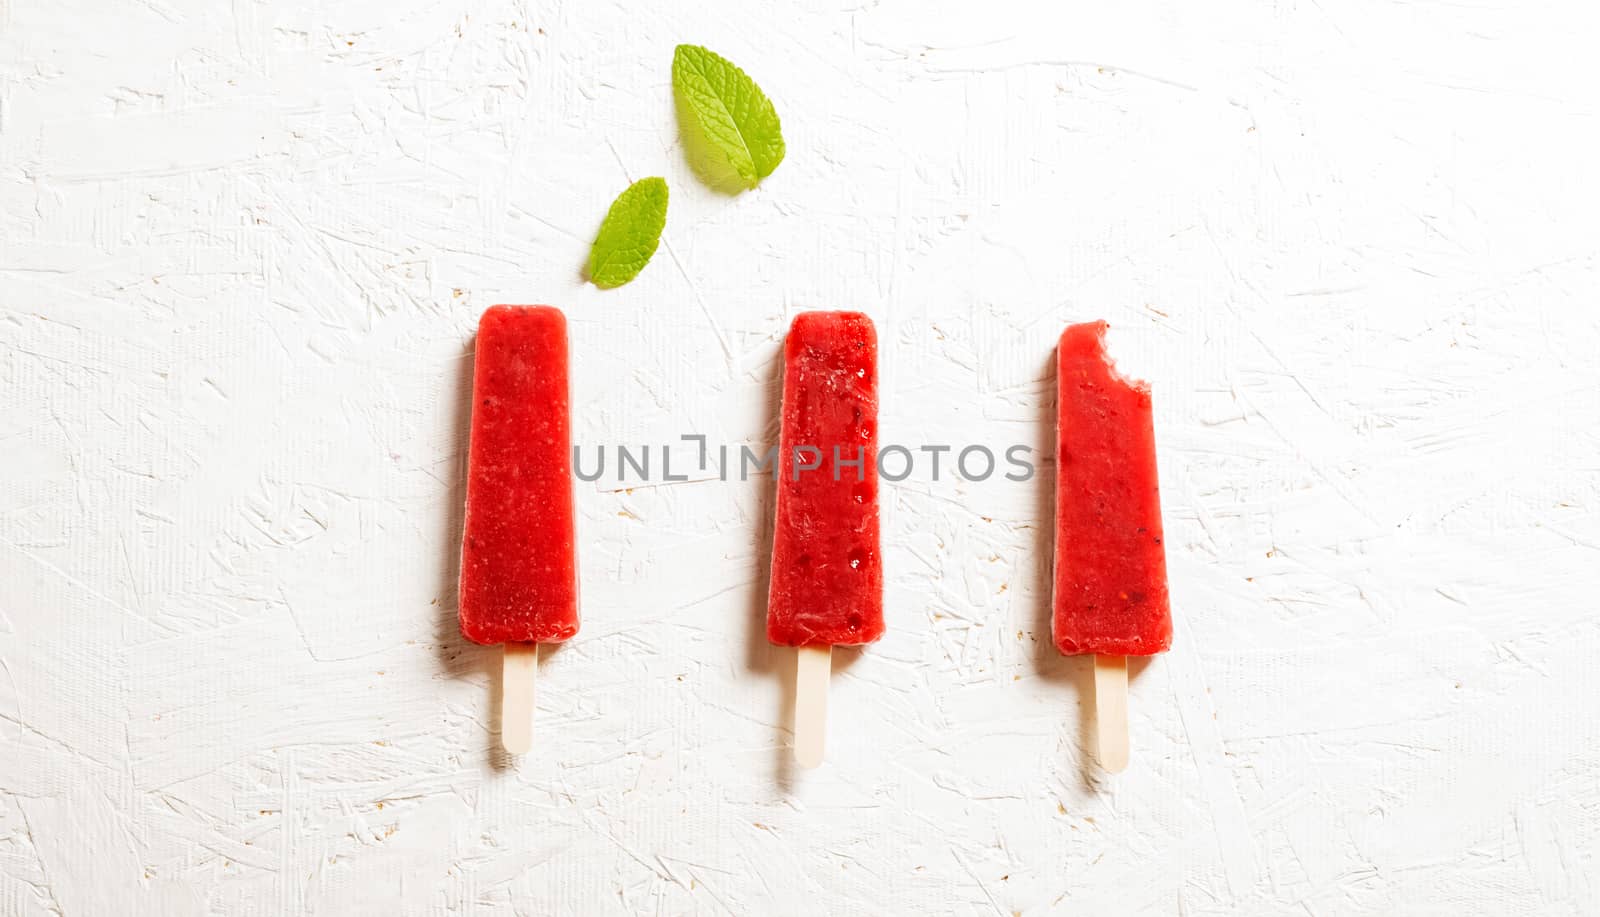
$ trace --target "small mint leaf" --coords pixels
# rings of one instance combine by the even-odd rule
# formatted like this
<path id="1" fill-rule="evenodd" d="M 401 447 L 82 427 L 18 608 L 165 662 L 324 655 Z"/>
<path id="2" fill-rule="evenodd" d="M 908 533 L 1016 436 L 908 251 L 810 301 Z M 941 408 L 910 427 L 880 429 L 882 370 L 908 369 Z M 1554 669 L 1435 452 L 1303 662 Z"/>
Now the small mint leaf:
<path id="1" fill-rule="evenodd" d="M 785 148 L 779 119 L 771 102 L 753 80 L 734 64 L 705 48 L 691 45 L 678 45 L 673 60 L 673 85 L 682 112 L 686 112 L 708 145 L 723 156 L 745 186 L 751 188 L 774 171 L 784 158 Z"/>
<path id="2" fill-rule="evenodd" d="M 662 177 L 648 177 L 633 183 L 619 195 L 609 209 L 591 249 L 588 270 L 589 278 L 596 286 L 609 289 L 623 285 L 634 279 L 647 264 L 656 250 L 665 224 L 668 202 L 668 186 Z"/>

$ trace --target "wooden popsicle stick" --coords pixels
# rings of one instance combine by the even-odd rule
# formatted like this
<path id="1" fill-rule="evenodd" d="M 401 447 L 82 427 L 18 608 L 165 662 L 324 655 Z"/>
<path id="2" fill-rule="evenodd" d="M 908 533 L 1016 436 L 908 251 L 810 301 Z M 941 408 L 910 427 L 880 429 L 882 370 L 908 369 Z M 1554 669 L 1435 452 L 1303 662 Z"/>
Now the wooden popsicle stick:
<path id="1" fill-rule="evenodd" d="M 501 736 L 505 751 L 520 755 L 528 752 L 532 746 L 538 652 L 539 643 L 505 643 L 504 647 L 502 681 Z"/>
<path id="2" fill-rule="evenodd" d="M 796 760 L 802 767 L 815 768 L 822 763 L 825 751 L 829 681 L 831 674 L 831 646 L 799 646 L 797 657 L 794 721 L 794 752 Z"/>
<path id="3" fill-rule="evenodd" d="M 1119 773 L 1125 769 L 1129 761 L 1128 687 L 1126 657 L 1096 654 L 1094 665 L 1095 700 L 1098 729 L 1098 757 L 1103 768 L 1112 773 Z"/>

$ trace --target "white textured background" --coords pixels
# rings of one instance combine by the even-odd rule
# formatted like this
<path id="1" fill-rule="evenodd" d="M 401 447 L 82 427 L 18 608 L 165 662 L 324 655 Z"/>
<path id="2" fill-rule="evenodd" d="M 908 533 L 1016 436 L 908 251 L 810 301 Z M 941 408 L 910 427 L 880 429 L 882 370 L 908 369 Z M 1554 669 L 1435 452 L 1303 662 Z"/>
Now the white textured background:
<path id="1" fill-rule="evenodd" d="M 1600 913 L 1600 620 L 1600 168 L 1599 17 L 1585 1 L 1077 3 L 702 3 L 241 0 L 0 0 L 0 914 L 1135 914 L 1476 915 Z M 831 760 L 819 773 L 790 772 L 784 704 L 792 654 L 767 649 L 761 619 L 768 481 L 579 488 L 586 624 L 542 669 L 538 753 L 512 766 L 494 753 L 492 652 L 456 636 L 454 600 L 470 336 L 479 311 L 497 301 L 558 303 L 572 317 L 578 441 L 658 443 L 695 430 L 735 445 L 773 437 L 774 361 L 788 317 L 804 307 L 861 307 L 881 326 L 885 442 L 1049 443 L 1049 347 L 1064 322 L 1107 317 L 1124 366 L 1154 382 L 1177 642 L 1134 680 L 1134 765 L 1114 781 L 1097 775 L 1081 735 L 1087 668 L 1049 648 L 1044 607 L 1051 479 L 971 485 L 921 474 L 884 492 L 889 635 L 835 672 Z M 753 72 L 783 115 L 789 158 L 757 191 L 720 197 L 690 177 L 673 117 L 668 62 L 677 41 L 709 44 Z M 607 294 L 580 283 L 588 244 L 611 199 L 631 177 L 666 174 L 674 194 L 665 245 L 638 282 Z"/>

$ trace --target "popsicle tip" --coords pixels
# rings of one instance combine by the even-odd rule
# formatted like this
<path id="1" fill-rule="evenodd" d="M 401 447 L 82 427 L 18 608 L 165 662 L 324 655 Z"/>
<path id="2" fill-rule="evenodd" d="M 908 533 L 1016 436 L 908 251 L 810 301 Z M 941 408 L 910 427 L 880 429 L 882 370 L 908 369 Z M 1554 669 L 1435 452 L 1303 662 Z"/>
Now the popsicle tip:
<path id="1" fill-rule="evenodd" d="M 814 769 L 820 766 L 824 759 L 824 751 L 821 742 L 801 742 L 797 740 L 794 750 L 795 761 L 804 769 Z"/>
<path id="2" fill-rule="evenodd" d="M 1125 743 L 1119 746 L 1114 744 L 1110 747 L 1101 749 L 1100 756 L 1101 765 L 1104 770 L 1112 774 L 1120 774 L 1127 768 L 1130 758 L 1129 750 Z"/>
<path id="3" fill-rule="evenodd" d="M 529 752 L 532 746 L 531 732 L 514 730 L 508 730 L 502 733 L 502 746 L 505 751 L 512 755 L 520 756 Z"/>

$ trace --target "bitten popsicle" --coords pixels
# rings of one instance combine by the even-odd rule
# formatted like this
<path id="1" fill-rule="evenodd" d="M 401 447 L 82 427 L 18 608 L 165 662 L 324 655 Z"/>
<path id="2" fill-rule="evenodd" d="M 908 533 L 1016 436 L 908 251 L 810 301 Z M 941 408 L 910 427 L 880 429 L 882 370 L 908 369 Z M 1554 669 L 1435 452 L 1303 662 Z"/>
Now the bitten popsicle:
<path id="1" fill-rule="evenodd" d="M 1128 762 L 1127 689 L 1126 655 L 1147 656 L 1168 650 L 1172 636 L 1149 385 L 1125 378 L 1114 367 L 1105 349 L 1106 321 L 1069 325 L 1059 339 L 1056 525 L 1052 631 L 1056 646 L 1064 655 L 1094 653 L 1100 764 L 1112 773 L 1122 770 Z"/>
<path id="2" fill-rule="evenodd" d="M 506 750 L 519 755 L 531 749 L 538 645 L 567 641 L 579 628 L 569 403 L 568 350 L 565 316 L 554 307 L 495 305 L 481 316 L 477 338 L 459 598 L 459 625 L 465 638 L 481 644 L 504 644 L 501 738 Z"/>
<path id="3" fill-rule="evenodd" d="M 776 470 L 777 496 L 768 611 L 769 642 L 798 648 L 794 755 L 802 766 L 820 765 L 825 747 L 827 695 L 832 645 L 860 645 L 877 640 L 884 630 L 879 525 L 877 455 L 877 339 L 869 317 L 858 312 L 815 311 L 796 315 L 786 340 L 781 432 Z"/>

